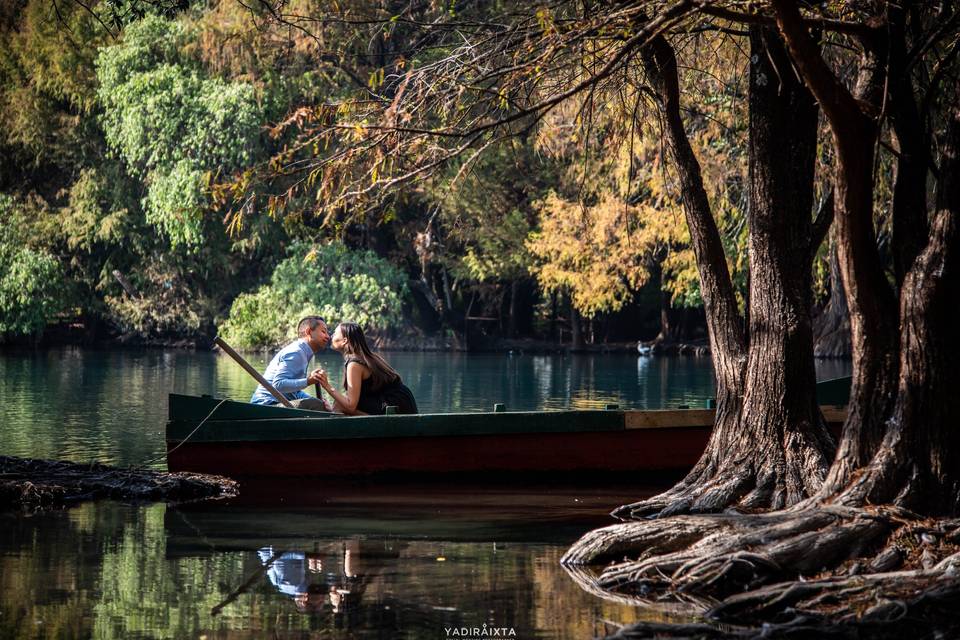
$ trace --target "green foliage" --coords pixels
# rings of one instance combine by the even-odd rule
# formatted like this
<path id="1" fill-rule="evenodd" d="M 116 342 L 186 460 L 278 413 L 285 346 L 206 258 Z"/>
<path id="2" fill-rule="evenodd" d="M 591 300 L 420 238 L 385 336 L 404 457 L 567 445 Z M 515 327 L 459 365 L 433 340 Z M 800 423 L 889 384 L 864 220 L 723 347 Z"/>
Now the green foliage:
<path id="1" fill-rule="evenodd" d="M 146 338 L 158 338 L 197 336 L 202 334 L 214 312 L 211 300 L 200 294 L 189 278 L 184 277 L 180 269 L 163 260 L 146 262 L 137 274 L 138 296 L 130 296 L 125 292 L 117 296 L 105 296 L 104 300 L 110 320 L 123 332 Z"/>
<path id="2" fill-rule="evenodd" d="M 335 6 L 320 0 L 293 0 L 287 12 L 304 30 L 270 20 L 269 8 L 230 2 L 104 0 L 88 5 L 19 0 L 15 8 L 0 10 L 0 184 L 17 186 L 18 215 L 3 221 L 18 238 L 4 249 L 21 264 L 69 287 L 60 302 L 143 338 L 196 336 L 208 332 L 233 300 L 225 330 L 243 333 L 240 345 L 273 345 L 288 338 L 302 310 L 388 327 L 398 323 L 403 279 L 348 258 L 302 247 L 283 253 L 291 237 L 346 237 L 352 246 L 389 246 L 392 264 L 419 265 L 444 324 L 471 305 L 474 314 L 503 316 L 511 282 L 536 278 L 541 298 L 559 289 L 586 315 L 609 314 L 627 303 L 652 273 L 677 306 L 702 305 L 696 265 L 686 232 L 676 176 L 661 154 L 660 134 L 632 69 L 593 92 L 558 103 L 536 127 L 524 120 L 503 145 L 484 137 L 482 155 L 464 154 L 420 176 L 415 187 L 343 208 L 335 202 L 345 192 L 377 192 L 390 178 L 442 156 L 447 141 L 418 142 L 400 134 L 367 147 L 379 124 L 455 128 L 492 109 L 512 112 L 525 95 L 540 95 L 577 78 L 538 69 L 535 93 L 517 92 L 508 77 L 483 86 L 480 69 L 464 68 L 459 80 L 465 93 L 450 94 L 428 109 L 410 108 L 430 87 L 440 89 L 447 83 L 404 81 L 455 52 L 461 42 L 441 39 L 418 51 L 422 30 L 373 2 Z M 686 125 L 702 168 L 737 289 L 744 290 L 747 270 L 743 186 L 746 175 L 742 53 L 704 37 L 682 50 Z M 481 20 L 503 12 L 498 4 L 458 7 L 460 17 Z M 562 8 L 537 14 L 546 36 L 567 20 Z M 586 45 L 569 69 L 596 63 L 597 51 Z M 112 271 L 120 271 L 139 293 L 123 292 Z M 362 26 L 354 18 L 367 14 L 384 18 L 384 24 Z M 230 207 L 228 234 L 213 208 Z M 394 96 L 393 106 L 370 99 L 370 90 Z M 312 15 L 341 16 L 350 20 L 313 21 Z M 538 304 L 523 287 L 519 304 Z M 370 55 L 371 36 L 376 36 L 378 55 Z M 447 8 L 430 5 L 424 16 Z M 272 284 L 255 290 L 273 272 Z"/>
<path id="3" fill-rule="evenodd" d="M 167 236 L 174 246 L 181 244 L 194 247 L 202 242 L 202 214 L 205 201 L 203 191 L 203 172 L 194 168 L 191 161 L 179 161 L 168 173 L 158 172 L 153 175 L 144 203 L 147 222 L 159 227 Z"/>
<path id="4" fill-rule="evenodd" d="M 130 228 L 130 215 L 128 209 L 118 205 L 123 197 L 113 191 L 106 175 L 93 168 L 83 168 L 76 182 L 69 189 L 67 206 L 61 209 L 56 230 L 71 251 L 90 253 L 96 250 L 97 246 L 122 243 L 124 238 L 136 230 Z"/>
<path id="5" fill-rule="evenodd" d="M 220 327 L 220 334 L 233 345 L 242 348 L 258 348 L 278 345 L 295 331 L 294 327 L 295 319 L 280 306 L 282 303 L 273 288 L 268 285 L 262 287 L 253 293 L 242 293 L 235 298 L 230 310 L 229 317 Z"/>
<path id="6" fill-rule="evenodd" d="M 489 229 L 489 233 L 478 234 L 462 259 L 464 275 L 471 279 L 482 281 L 512 280 L 524 277 L 530 265 L 530 256 L 524 241 L 531 231 L 531 226 L 525 215 L 517 208 L 508 212 L 494 225 Z M 454 275 L 459 275 L 458 270 L 454 270 Z"/>
<path id="7" fill-rule="evenodd" d="M 551 165 L 534 161 L 531 147 L 516 140 L 490 150 L 486 156 L 468 166 L 456 165 L 432 187 L 429 194 L 438 208 L 438 219 L 448 250 L 439 257 L 454 277 L 462 280 L 492 283 L 508 281 L 526 277 L 533 259 L 524 242 L 533 227 L 530 201 L 537 197 L 550 176 Z"/>
<path id="8" fill-rule="evenodd" d="M 271 278 L 271 282 L 252 293 L 241 294 L 234 301 L 228 318 L 220 327 L 221 334 L 234 345 L 244 348 L 271 347 L 278 345 L 293 337 L 298 319 L 309 314 L 320 314 L 332 325 L 341 321 L 355 321 L 369 331 L 380 331 L 397 327 L 402 319 L 402 302 L 407 293 L 406 276 L 400 270 L 370 251 L 351 251 L 340 243 L 314 246 L 299 244 L 291 248 L 289 256 L 278 265 Z"/>
<path id="9" fill-rule="evenodd" d="M 96 8 L 97 12 L 101 17 L 105 25 L 111 26 L 120 29 L 129 24 L 148 16 L 163 16 L 172 18 L 192 5 L 200 4 L 199 0 L 103 0 Z"/>
<path id="10" fill-rule="evenodd" d="M 62 310 L 65 286 L 62 267 L 56 257 L 44 251 L 31 248 L 19 237 L 17 204 L 8 195 L 0 194 L 0 334 L 21 335 L 37 334 L 44 328 L 51 316 Z"/>
<path id="11" fill-rule="evenodd" d="M 229 172 L 251 163 L 257 152 L 262 115 L 253 85 L 206 76 L 199 64 L 182 52 L 193 36 L 182 23 L 155 16 L 148 16 L 127 28 L 122 43 L 102 49 L 97 59 L 100 99 L 104 107 L 102 122 L 107 142 L 127 164 L 133 174 L 142 177 L 148 188 L 143 203 L 147 221 L 161 229 L 174 245 L 199 246 L 203 241 L 202 214 L 208 203 L 205 193 L 208 173 Z"/>
<path id="12" fill-rule="evenodd" d="M 19 10 L 13 10 L 13 22 L 0 25 L 0 144 L 10 145 L 22 163 L 36 166 L 46 163 L 73 167 L 96 154 L 96 139 L 93 112 L 97 103 L 94 60 L 98 46 L 108 37 L 95 18 L 78 3 L 50 3 L 43 0 L 30 0 Z"/>

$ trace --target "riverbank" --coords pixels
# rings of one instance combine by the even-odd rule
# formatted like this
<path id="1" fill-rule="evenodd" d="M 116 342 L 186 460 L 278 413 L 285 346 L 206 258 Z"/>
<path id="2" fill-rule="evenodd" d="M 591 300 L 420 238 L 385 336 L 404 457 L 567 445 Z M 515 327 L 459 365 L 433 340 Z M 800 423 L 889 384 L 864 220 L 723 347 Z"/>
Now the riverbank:
<path id="1" fill-rule="evenodd" d="M 22 510 L 29 511 L 59 507 L 87 500 L 108 499 L 123 501 L 148 501 L 181 502 L 237 496 L 237 483 L 229 478 L 195 473 L 173 473 L 134 468 L 120 468 L 99 464 L 80 464 L 71 462 L 0 456 L 0 511 Z"/>
<path id="2" fill-rule="evenodd" d="M 369 335 L 378 350 L 401 352 L 446 352 L 544 354 L 580 353 L 588 354 L 609 353 L 638 353 L 642 355 L 689 356 L 709 356 L 710 350 L 706 340 L 680 342 L 656 340 L 583 343 L 576 346 L 569 342 L 559 342 L 532 337 L 512 338 L 473 336 L 468 341 L 463 335 L 449 331 L 427 335 L 415 330 L 389 335 Z M 82 324 L 52 325 L 39 337 L 26 337 L 0 342 L 0 349 L 37 348 L 41 349 L 71 346 L 99 349 L 131 348 L 136 349 L 165 349 L 201 351 L 214 349 L 213 335 L 183 336 L 144 336 L 132 333 L 114 334 L 88 331 Z M 268 348 L 240 351 L 257 352 L 276 351 Z"/>

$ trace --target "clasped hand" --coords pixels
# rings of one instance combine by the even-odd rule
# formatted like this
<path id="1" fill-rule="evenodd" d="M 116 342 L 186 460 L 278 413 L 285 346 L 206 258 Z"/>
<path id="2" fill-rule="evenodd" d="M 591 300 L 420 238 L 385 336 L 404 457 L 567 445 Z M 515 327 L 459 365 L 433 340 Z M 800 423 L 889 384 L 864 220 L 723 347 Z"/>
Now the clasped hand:
<path id="1" fill-rule="evenodd" d="M 329 383 L 327 374 L 323 368 L 319 368 L 312 371 L 307 378 L 308 384 L 318 384 L 325 389 L 329 389 Z"/>

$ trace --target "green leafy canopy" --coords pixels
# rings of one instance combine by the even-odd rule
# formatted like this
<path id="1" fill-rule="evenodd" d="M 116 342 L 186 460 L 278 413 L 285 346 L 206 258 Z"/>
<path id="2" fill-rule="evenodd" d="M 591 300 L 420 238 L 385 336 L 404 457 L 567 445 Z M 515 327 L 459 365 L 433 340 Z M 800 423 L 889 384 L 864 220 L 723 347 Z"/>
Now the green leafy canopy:
<path id="1" fill-rule="evenodd" d="M 62 267 L 56 257 L 46 252 L 26 246 L 16 231 L 15 221 L 17 217 L 16 204 L 9 196 L 0 193 L 0 334 L 21 335 L 35 334 L 43 329 L 52 315 L 62 310 L 64 287 L 64 276 Z"/>
<path id="2" fill-rule="evenodd" d="M 257 348 L 277 346 L 294 336 L 297 322 L 305 315 L 320 314 L 332 325 L 341 321 L 357 322 L 367 330 L 380 331 L 397 327 L 402 322 L 402 302 L 408 291 L 404 273 L 371 251 L 353 251 L 340 244 L 315 245 L 297 244 L 292 247 L 287 258 L 278 265 L 271 278 L 271 282 L 252 293 L 241 294 L 234 300 L 228 319 L 220 326 L 220 334 L 233 344 L 242 348 Z"/>
<path id="3" fill-rule="evenodd" d="M 207 175 L 211 172 L 235 170 L 252 162 L 260 144 L 261 112 L 254 87 L 248 83 L 230 82 L 206 75 L 200 65 L 182 52 L 192 35 L 182 23 L 156 16 L 148 16 L 126 28 L 122 43 L 102 49 L 97 59 L 98 95 L 104 109 L 102 122 L 107 143 L 126 162 L 132 174 L 142 177 L 148 189 L 143 203 L 147 221 L 162 230 L 174 245 L 198 246 L 202 241 L 202 215 L 209 202 L 206 193 Z"/>

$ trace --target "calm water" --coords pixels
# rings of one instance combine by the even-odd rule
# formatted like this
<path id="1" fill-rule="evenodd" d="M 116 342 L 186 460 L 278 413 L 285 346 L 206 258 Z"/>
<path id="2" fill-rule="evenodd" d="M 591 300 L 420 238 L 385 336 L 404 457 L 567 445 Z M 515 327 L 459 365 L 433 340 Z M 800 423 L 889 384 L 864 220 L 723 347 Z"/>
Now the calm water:
<path id="1" fill-rule="evenodd" d="M 607 633 L 605 622 L 663 618 L 664 613 L 603 600 L 587 593 L 557 564 L 562 553 L 584 530 L 609 523 L 609 509 L 650 493 L 650 487 L 485 486 L 448 484 L 427 486 L 298 480 L 272 486 L 244 487 L 239 500 L 189 505 L 126 505 L 102 502 L 39 515 L 0 514 L 0 638 L 406 638 L 447 640 L 447 629 L 469 627 L 511 628 L 518 638 L 588 638 Z M 233 362 L 205 353 L 66 350 L 0 354 L 0 454 L 161 467 L 167 392 L 202 393 L 247 400 L 254 386 Z M 503 401 L 512 409 L 594 407 L 615 401 L 627 407 L 701 406 L 712 393 L 708 359 L 654 359 L 623 355 L 568 357 L 398 353 L 389 357 L 412 388 L 423 411 L 481 410 Z M 847 363 L 835 363 L 818 373 L 823 378 L 846 374 Z M 339 361 L 330 353 L 321 360 L 330 371 L 340 371 Z"/>

